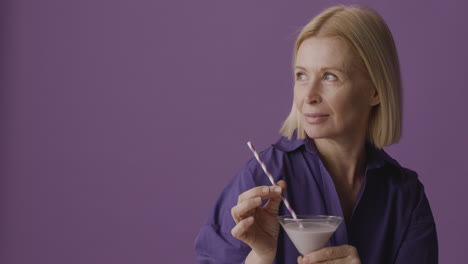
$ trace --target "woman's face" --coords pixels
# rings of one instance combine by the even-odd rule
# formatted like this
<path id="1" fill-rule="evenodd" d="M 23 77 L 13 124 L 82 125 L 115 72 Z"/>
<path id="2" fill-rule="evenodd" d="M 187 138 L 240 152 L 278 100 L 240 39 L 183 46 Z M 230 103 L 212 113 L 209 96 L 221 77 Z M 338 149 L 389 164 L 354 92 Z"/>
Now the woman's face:
<path id="1" fill-rule="evenodd" d="M 315 139 L 322 138 L 352 138 L 365 136 L 367 128 L 371 107 L 379 103 L 378 96 L 370 81 L 366 80 L 365 75 L 357 66 L 359 61 L 345 42 L 339 38 L 321 37 L 312 37 L 304 41 L 300 46 L 297 54 L 295 68 L 294 102 L 299 113 L 299 119 L 308 136 Z"/>

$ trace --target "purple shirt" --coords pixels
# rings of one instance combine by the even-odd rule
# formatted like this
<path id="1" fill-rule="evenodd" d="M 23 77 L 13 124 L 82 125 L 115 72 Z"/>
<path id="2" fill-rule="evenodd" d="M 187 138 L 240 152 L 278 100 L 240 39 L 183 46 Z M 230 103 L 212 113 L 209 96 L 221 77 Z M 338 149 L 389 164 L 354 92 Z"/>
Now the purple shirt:
<path id="1" fill-rule="evenodd" d="M 337 246 L 347 244 L 356 247 L 363 264 L 372 263 L 438 263 L 438 245 L 435 224 L 429 204 L 424 192 L 424 188 L 415 172 L 402 167 L 384 151 L 367 143 L 366 147 L 367 159 L 365 177 L 351 216 L 348 222 L 343 221 L 326 246 Z M 288 185 L 285 195 L 297 214 L 307 214 L 343 216 L 339 198 L 332 179 L 319 157 L 312 139 L 300 140 L 292 140 L 282 137 L 278 142 L 259 154 L 276 181 L 285 180 Z M 231 208 L 237 204 L 238 195 L 256 186 L 271 184 L 255 159 L 251 159 L 239 172 L 225 188 L 210 213 L 206 222 L 202 227 L 195 241 L 195 250 L 199 263 L 243 263 L 250 250 L 250 246 L 231 236 L 231 230 L 235 224 L 230 212 Z M 281 227 L 275 263 L 297 263 L 298 252 Z M 279 215 L 289 214 L 283 203 L 281 203 Z"/>

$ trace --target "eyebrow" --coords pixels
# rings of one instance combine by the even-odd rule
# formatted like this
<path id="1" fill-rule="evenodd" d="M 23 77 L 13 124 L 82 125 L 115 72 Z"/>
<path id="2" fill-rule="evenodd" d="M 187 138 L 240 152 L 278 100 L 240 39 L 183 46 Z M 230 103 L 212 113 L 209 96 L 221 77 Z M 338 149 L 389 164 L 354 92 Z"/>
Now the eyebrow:
<path id="1" fill-rule="evenodd" d="M 344 73 L 346 73 L 343 69 L 335 67 L 323 67 L 319 69 L 321 70 L 319 71 L 333 70 L 338 71 Z M 301 69 L 305 71 L 307 71 L 307 69 L 305 67 L 301 66 L 295 66 L 295 69 Z"/>

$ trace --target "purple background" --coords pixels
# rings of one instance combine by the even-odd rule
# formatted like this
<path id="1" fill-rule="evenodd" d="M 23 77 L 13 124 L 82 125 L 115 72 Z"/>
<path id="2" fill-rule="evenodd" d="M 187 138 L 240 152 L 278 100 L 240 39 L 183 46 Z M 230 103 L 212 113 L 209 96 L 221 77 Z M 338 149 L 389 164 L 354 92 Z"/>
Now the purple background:
<path id="1" fill-rule="evenodd" d="M 258 149 L 264 149 L 279 137 L 277 131 L 290 109 L 292 94 L 291 54 L 297 30 L 323 9 L 337 2 L 333 1 L 208 1 L 90 0 L 71 1 L 57 0 L 3 0 L 0 5 L 1 104 L 0 215 L 0 263 L 10 264 L 141 263 L 194 263 L 193 240 L 212 205 L 226 183 L 251 156 L 245 143 L 251 139 Z M 340 2 L 367 4 L 382 13 L 394 34 L 400 57 L 404 88 L 404 133 L 401 142 L 387 150 L 402 164 L 419 172 L 435 215 L 439 238 L 441 264 L 467 260 L 466 236 L 468 170 L 466 153 L 468 129 L 466 99 L 468 95 L 467 83 L 468 37 L 467 1 L 444 1 L 368 0 Z"/>

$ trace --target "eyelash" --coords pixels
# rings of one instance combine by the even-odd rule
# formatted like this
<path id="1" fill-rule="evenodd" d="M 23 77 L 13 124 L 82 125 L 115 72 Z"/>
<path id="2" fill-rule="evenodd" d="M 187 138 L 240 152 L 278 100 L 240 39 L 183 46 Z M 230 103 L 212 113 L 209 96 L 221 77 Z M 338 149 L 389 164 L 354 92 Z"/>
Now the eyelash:
<path id="1" fill-rule="evenodd" d="M 337 79 L 338 81 L 338 77 L 335 75 L 331 73 L 327 72 L 325 73 L 323 78 L 326 79 L 326 77 L 330 75 Z M 303 72 L 299 72 L 297 73 L 296 74 L 296 80 L 299 80 L 299 78 L 301 75 L 305 75 L 304 74 Z"/>
<path id="2" fill-rule="evenodd" d="M 299 80 L 300 75 L 304 75 L 303 74 L 302 72 L 298 72 L 297 74 L 296 72 L 296 80 Z"/>
<path id="3" fill-rule="evenodd" d="M 329 72 L 325 73 L 324 78 L 327 79 L 325 78 L 330 75 L 333 76 L 337 81 L 338 79 L 339 78 L 335 75 L 331 73 L 327 73 Z M 335 81 L 334 79 L 333 81 Z"/>

